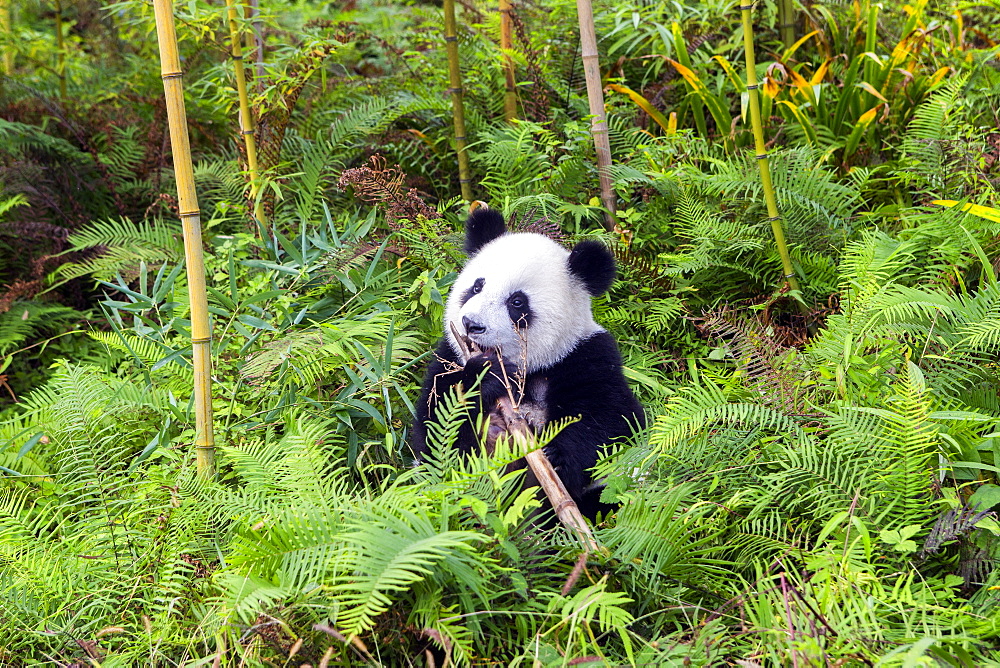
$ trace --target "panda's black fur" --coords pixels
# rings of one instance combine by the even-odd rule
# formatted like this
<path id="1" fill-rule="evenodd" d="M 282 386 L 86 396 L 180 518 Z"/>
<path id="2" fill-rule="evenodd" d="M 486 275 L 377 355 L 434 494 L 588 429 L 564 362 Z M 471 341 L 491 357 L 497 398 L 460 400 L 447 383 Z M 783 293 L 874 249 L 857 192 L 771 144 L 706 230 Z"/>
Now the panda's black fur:
<path id="1" fill-rule="evenodd" d="M 592 483 L 590 468 L 595 465 L 601 447 L 628 437 L 644 424 L 644 411 L 625 381 L 620 354 L 612 336 L 593 322 L 589 298 L 604 293 L 615 279 L 614 257 L 600 241 L 581 241 L 570 252 L 540 234 L 509 234 L 501 214 L 482 207 L 471 214 L 466 224 L 466 251 L 470 258 L 451 291 L 444 325 L 445 337 L 440 341 L 426 375 L 413 429 L 413 448 L 418 458 L 426 452 L 426 421 L 434 419 L 439 399 L 458 383 L 469 389 L 482 376 L 478 404 L 461 428 L 456 445 L 464 452 L 480 447 L 474 425 L 482 410 L 489 412 L 507 392 L 498 373 L 483 373 L 499 370 L 499 356 L 502 352 L 508 371 L 519 363 L 526 368 L 522 406 L 538 406 L 542 424 L 570 417 L 580 419 L 564 428 L 544 450 L 582 513 L 593 520 L 597 512 L 608 510 L 599 503 L 600 489 Z M 450 331 L 449 320 L 485 350 L 465 362 Z M 523 349 L 512 351 L 513 332 L 519 334 Z"/>

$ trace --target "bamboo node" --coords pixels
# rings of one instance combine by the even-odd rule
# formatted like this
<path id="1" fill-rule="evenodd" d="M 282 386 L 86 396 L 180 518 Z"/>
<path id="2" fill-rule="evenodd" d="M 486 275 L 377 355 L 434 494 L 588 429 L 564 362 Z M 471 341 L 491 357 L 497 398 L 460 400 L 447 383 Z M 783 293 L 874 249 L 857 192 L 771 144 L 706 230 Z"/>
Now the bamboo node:
<path id="1" fill-rule="evenodd" d="M 447 42 L 457 42 L 458 39 L 457 36 L 452 35 L 450 36 L 445 36 L 444 39 Z"/>
<path id="2" fill-rule="evenodd" d="M 752 85 L 748 85 L 746 86 L 747 90 L 755 90 L 759 88 L 761 84 L 754 84 Z"/>
<path id="3" fill-rule="evenodd" d="M 179 212 L 178 216 L 183 219 L 184 218 L 200 217 L 200 210 L 196 210 L 185 212 Z"/>
<path id="4" fill-rule="evenodd" d="M 231 54 L 232 59 L 241 61 L 244 60 L 244 55 L 239 55 Z"/>
<path id="5" fill-rule="evenodd" d="M 245 135 L 251 135 L 255 134 L 255 129 L 250 129 L 248 130 L 241 130 L 240 134 Z"/>
<path id="6" fill-rule="evenodd" d="M 212 338 L 209 336 L 207 337 L 200 337 L 196 338 L 192 337 L 190 342 L 193 344 L 198 344 L 211 342 Z"/>
<path id="7" fill-rule="evenodd" d="M 563 510 L 570 506 L 576 506 L 575 502 L 571 499 L 567 499 L 560 502 L 558 506 L 553 509 L 558 518 Z"/>
<path id="8" fill-rule="evenodd" d="M 762 153 L 764 154 L 759 154 L 755 155 L 755 159 L 759 160 L 763 160 L 768 158 L 768 154 L 766 153 Z"/>
<path id="9" fill-rule="evenodd" d="M 768 222 L 772 222 L 776 221 L 781 220 L 781 216 L 780 215 L 776 215 L 767 219 Z"/>
<path id="10" fill-rule="evenodd" d="M 755 7 L 754 3 L 749 5 L 742 5 L 738 8 L 742 11 L 751 10 Z"/>
<path id="11" fill-rule="evenodd" d="M 462 94 L 464 91 L 463 87 L 458 87 L 456 88 L 449 88 L 444 91 L 448 94 Z"/>
<path id="12" fill-rule="evenodd" d="M 797 275 L 794 273 L 795 272 L 783 275 L 784 278 L 789 279 L 793 278 Z"/>
<path id="13" fill-rule="evenodd" d="M 181 78 L 183 76 L 183 72 L 179 71 L 177 72 L 167 73 L 161 74 L 161 79 L 165 80 L 177 78 Z"/>

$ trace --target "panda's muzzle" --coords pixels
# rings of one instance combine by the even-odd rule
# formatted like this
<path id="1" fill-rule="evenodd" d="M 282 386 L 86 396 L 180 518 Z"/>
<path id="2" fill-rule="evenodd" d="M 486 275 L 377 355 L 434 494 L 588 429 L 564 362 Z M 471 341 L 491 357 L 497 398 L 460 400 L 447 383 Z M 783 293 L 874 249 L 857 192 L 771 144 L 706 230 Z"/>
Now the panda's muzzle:
<path id="1" fill-rule="evenodd" d="M 466 331 L 466 335 L 478 335 L 486 333 L 486 327 L 478 323 L 467 316 L 462 316 L 462 323 Z"/>

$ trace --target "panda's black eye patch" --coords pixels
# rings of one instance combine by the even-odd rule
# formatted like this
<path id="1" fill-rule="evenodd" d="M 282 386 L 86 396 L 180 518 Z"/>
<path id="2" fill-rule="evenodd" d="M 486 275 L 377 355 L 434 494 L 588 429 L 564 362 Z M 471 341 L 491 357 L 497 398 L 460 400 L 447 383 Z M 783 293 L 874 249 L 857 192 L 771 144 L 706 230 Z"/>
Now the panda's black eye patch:
<path id="1" fill-rule="evenodd" d="M 463 305 L 471 299 L 475 295 L 481 293 L 485 283 L 485 278 L 477 278 L 473 285 L 464 292 L 460 301 L 460 305 Z"/>
<path id="2" fill-rule="evenodd" d="M 520 291 L 512 293 L 507 299 L 506 303 L 509 316 L 512 322 L 518 327 L 526 327 L 530 325 L 533 317 L 528 296 Z"/>

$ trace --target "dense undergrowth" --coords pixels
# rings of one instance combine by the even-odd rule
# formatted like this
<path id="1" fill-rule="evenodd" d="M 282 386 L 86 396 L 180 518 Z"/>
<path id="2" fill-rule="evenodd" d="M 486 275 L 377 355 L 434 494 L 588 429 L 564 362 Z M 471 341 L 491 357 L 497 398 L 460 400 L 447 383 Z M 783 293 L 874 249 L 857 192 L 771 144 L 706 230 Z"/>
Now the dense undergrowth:
<path id="1" fill-rule="evenodd" d="M 144 2 L 81 2 L 63 10 L 63 66 L 57 65 L 51 3 L 34 0 L 20 5 L 0 45 L 16 55 L 0 94 L 0 401 L 0 665 L 201 666 L 276 665 L 431 665 L 437 647 L 456 665 L 788 665 L 973 666 L 999 663 L 1000 355 L 999 73 L 993 36 L 1000 8 L 995 2 L 828 3 L 797 6 L 799 43 L 784 49 L 777 39 L 775 5 L 757 5 L 758 58 L 774 179 L 801 291 L 788 292 L 765 212 L 747 123 L 738 12 L 726 2 L 608 2 L 596 8 L 619 209 L 615 233 L 603 233 L 573 4 L 560 0 L 516 7 L 515 44 L 521 122 L 503 123 L 498 13 L 484 3 L 463 4 L 460 37 L 475 193 L 520 224 L 561 237 L 598 236 L 616 251 L 620 280 L 595 306 L 596 317 L 617 339 L 652 426 L 628 443 L 612 446 L 597 468 L 621 509 L 594 529 L 604 553 L 586 555 L 565 530 L 539 531 L 529 521 L 536 501 L 505 468 L 511 453 L 460 459 L 448 448 L 448 420 L 433 435 L 435 457 L 414 469 L 407 441 L 417 387 L 461 256 L 461 218 L 439 7 L 418 4 L 261 1 L 267 60 L 254 85 L 268 226 L 258 226 L 249 214 L 221 3 L 198 0 L 177 6 L 208 263 L 219 475 L 209 482 L 195 476 L 188 297 L 151 14 Z"/>

